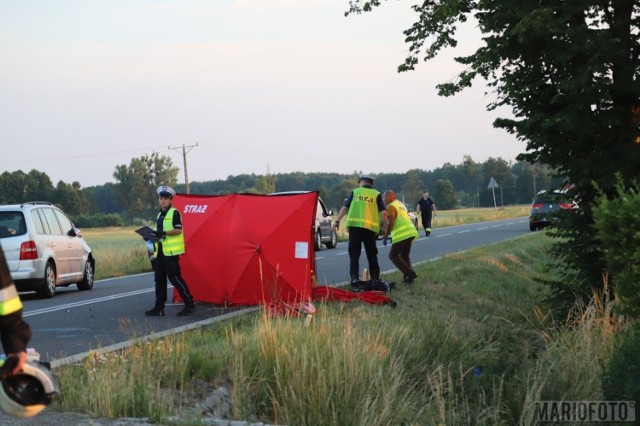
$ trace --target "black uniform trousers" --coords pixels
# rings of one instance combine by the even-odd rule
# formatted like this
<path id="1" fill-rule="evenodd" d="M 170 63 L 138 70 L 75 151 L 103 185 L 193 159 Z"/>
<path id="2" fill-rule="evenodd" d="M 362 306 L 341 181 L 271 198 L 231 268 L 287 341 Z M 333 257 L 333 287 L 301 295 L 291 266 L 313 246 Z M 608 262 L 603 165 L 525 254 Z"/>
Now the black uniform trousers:
<path id="1" fill-rule="evenodd" d="M 424 210 L 421 212 L 421 216 L 423 227 L 426 233 L 429 234 L 431 233 L 432 219 L 433 213 L 431 210 L 425 211 Z"/>
<path id="2" fill-rule="evenodd" d="M 167 299 L 167 278 L 177 290 L 183 300 L 186 307 L 194 307 L 194 302 L 186 283 L 182 277 L 179 264 L 179 255 L 171 256 L 165 256 L 160 250 L 157 257 L 154 260 L 155 291 L 156 299 L 154 309 L 163 310 Z"/>
<path id="3" fill-rule="evenodd" d="M 354 227 L 349 227 L 349 240 L 348 251 L 350 259 L 350 276 L 351 280 L 359 280 L 359 260 L 362 248 L 362 244 L 364 246 L 369 266 L 370 278 L 377 281 L 380 277 L 380 269 L 377 256 L 378 252 L 376 243 L 377 239 L 377 233 L 366 228 Z"/>

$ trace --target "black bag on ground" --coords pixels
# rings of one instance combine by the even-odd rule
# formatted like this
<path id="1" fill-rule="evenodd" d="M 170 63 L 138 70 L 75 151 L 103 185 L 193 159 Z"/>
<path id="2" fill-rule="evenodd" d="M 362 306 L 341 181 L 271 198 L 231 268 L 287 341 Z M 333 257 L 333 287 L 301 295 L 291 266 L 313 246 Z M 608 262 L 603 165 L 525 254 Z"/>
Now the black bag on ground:
<path id="1" fill-rule="evenodd" d="M 359 280 L 351 283 L 352 291 L 360 292 L 365 291 L 381 291 L 387 293 L 391 291 L 395 286 L 395 282 L 388 283 L 382 280 L 376 279 L 377 280 L 363 281 Z"/>

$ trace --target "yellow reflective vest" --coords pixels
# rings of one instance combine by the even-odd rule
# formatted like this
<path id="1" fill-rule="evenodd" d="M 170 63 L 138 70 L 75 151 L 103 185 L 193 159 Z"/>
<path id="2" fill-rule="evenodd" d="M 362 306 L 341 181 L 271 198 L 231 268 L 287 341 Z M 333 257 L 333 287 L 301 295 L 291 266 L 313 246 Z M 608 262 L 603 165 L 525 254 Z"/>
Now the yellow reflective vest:
<path id="1" fill-rule="evenodd" d="M 162 245 L 163 255 L 170 256 L 180 255 L 185 253 L 184 233 L 181 233 L 177 235 L 166 235 L 162 240 Z M 163 220 L 163 231 L 167 232 L 174 229 L 173 224 L 173 215 L 178 214 L 174 207 L 170 207 L 167 212 Z M 158 243 L 154 243 L 154 256 L 158 256 Z M 162 213 L 160 212 L 157 217 L 158 219 Z"/>
<path id="2" fill-rule="evenodd" d="M 0 316 L 4 316 L 20 311 L 23 307 L 17 291 L 14 285 L 11 285 L 7 287 L 0 289 Z"/>
<path id="3" fill-rule="evenodd" d="M 349 207 L 346 223 L 346 227 L 358 227 L 368 229 L 377 233 L 380 231 L 380 213 L 378 209 L 377 198 L 380 192 L 372 188 L 361 187 L 357 188 L 353 191 L 353 198 Z"/>
<path id="4" fill-rule="evenodd" d="M 0 247 L 0 330 L 2 330 L 2 346 L 7 354 L 25 351 L 28 343 L 31 337 L 31 331 L 29 326 L 22 318 L 22 312 L 23 306 L 16 288 L 13 282 L 5 256 L 1 246 Z"/>
<path id="5" fill-rule="evenodd" d="M 417 238 L 419 235 L 417 230 L 411 221 L 405 206 L 397 200 L 395 200 L 388 204 L 396 208 L 397 213 L 391 234 L 392 243 L 396 243 L 411 238 Z"/>

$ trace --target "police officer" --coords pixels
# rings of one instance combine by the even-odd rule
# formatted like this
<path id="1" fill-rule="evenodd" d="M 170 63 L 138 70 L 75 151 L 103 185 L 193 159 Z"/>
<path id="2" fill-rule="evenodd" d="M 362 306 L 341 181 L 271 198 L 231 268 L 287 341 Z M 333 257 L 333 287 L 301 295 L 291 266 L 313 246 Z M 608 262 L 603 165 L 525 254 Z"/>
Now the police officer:
<path id="1" fill-rule="evenodd" d="M 148 316 L 164 316 L 164 309 L 167 298 L 167 278 L 178 291 L 184 303 L 184 307 L 177 316 L 189 315 L 195 312 L 196 308 L 188 287 L 181 275 L 179 261 L 179 256 L 185 252 L 185 244 L 180 213 L 172 206 L 172 200 L 176 193 L 173 188 L 164 185 L 157 188 L 157 192 L 161 209 L 157 217 L 157 229 L 153 232 L 157 239 L 154 245 L 155 249 L 153 262 L 155 275 L 155 303 L 153 308 L 144 313 Z"/>
<path id="2" fill-rule="evenodd" d="M 348 250 L 350 259 L 350 277 L 352 283 L 359 281 L 359 260 L 363 244 L 367 258 L 371 280 L 378 280 L 380 276 L 380 269 L 377 257 L 378 252 L 376 244 L 378 234 L 380 230 L 380 216 L 386 221 L 386 209 L 380 192 L 373 188 L 374 178 L 363 174 L 358 181 L 359 187 L 353 190 L 342 206 L 336 218 L 336 228 L 338 228 L 342 217 L 347 216 L 346 224 L 349 236 Z"/>

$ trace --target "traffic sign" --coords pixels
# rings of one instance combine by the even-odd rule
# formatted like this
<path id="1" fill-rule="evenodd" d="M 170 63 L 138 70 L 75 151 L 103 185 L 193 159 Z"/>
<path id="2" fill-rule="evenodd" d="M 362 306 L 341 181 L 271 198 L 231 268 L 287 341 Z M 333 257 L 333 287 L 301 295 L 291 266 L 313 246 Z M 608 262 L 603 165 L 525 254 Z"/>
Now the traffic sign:
<path id="1" fill-rule="evenodd" d="M 498 184 L 493 177 L 491 177 L 489 183 L 487 187 L 489 189 L 498 188 L 499 186 Z"/>

